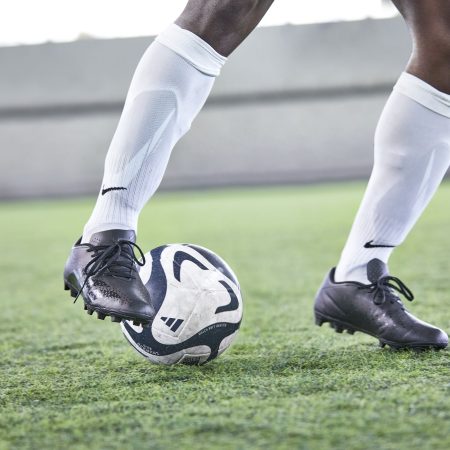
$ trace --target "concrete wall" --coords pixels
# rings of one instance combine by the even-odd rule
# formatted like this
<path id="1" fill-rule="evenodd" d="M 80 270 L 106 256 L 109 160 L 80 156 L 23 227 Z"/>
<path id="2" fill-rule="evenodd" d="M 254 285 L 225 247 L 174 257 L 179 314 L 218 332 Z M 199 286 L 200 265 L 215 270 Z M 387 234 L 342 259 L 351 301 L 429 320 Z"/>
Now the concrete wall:
<path id="1" fill-rule="evenodd" d="M 400 19 L 260 28 L 233 54 L 216 83 L 212 95 L 190 131 L 176 147 L 163 183 L 164 188 L 177 188 L 241 184 L 301 182 L 366 177 L 371 168 L 373 131 L 378 117 L 391 88 L 408 59 L 410 47 L 407 31 Z M 0 49 L 0 163 L 2 170 L 0 181 L 0 198 L 75 195 L 97 193 L 101 179 L 104 156 L 118 120 L 128 85 L 137 61 L 152 39 L 148 38 L 88 40 L 65 44 L 50 44 Z"/>

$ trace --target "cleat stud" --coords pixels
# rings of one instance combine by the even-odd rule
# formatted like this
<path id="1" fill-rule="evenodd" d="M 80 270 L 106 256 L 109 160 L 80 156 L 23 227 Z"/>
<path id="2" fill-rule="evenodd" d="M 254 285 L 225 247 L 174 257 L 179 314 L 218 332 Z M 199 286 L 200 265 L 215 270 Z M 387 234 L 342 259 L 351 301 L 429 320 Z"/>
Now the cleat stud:
<path id="1" fill-rule="evenodd" d="M 98 312 L 97 311 L 97 315 L 98 319 L 103 320 L 105 319 L 106 315 L 102 313 Z"/>
<path id="2" fill-rule="evenodd" d="M 87 308 L 87 314 L 92 315 L 94 311 L 95 310 Z"/>
<path id="3" fill-rule="evenodd" d="M 116 316 L 111 316 L 111 321 L 114 322 L 121 322 L 121 318 Z"/>
<path id="4" fill-rule="evenodd" d="M 316 313 L 315 316 L 315 324 L 318 326 L 322 326 L 322 325 L 325 321 L 325 319 L 323 317 Z"/>
<path id="5" fill-rule="evenodd" d="M 142 323 L 138 320 L 133 320 L 133 325 L 138 326 L 142 325 L 140 324 Z"/>
<path id="6" fill-rule="evenodd" d="M 342 326 L 336 323 L 332 322 L 330 322 L 330 327 L 334 329 L 337 333 L 342 333 L 344 329 Z"/>
<path id="7" fill-rule="evenodd" d="M 86 303 L 84 306 L 84 310 L 87 311 L 88 309 Z"/>
<path id="8" fill-rule="evenodd" d="M 78 295 L 76 291 L 71 289 L 70 291 L 70 295 L 74 298 L 78 296 L 76 295 Z"/>
<path id="9" fill-rule="evenodd" d="M 351 329 L 347 329 L 347 333 L 351 335 L 353 335 L 355 332 L 355 330 Z"/>
<path id="10" fill-rule="evenodd" d="M 68 283 L 64 283 L 64 290 L 66 290 L 66 291 L 70 289 L 68 285 L 66 284 Z"/>
<path id="11" fill-rule="evenodd" d="M 387 344 L 381 341 L 379 341 L 379 346 L 382 348 L 384 348 L 386 345 Z"/>

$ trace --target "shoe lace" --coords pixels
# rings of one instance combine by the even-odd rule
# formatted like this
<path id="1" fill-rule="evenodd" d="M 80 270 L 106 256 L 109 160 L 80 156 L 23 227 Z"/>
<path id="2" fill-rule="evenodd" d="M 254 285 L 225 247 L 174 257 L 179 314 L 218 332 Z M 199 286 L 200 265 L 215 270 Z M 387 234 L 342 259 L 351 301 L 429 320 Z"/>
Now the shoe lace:
<path id="1" fill-rule="evenodd" d="M 413 293 L 406 285 L 406 284 L 396 277 L 390 275 L 379 278 L 376 282 L 360 287 L 368 290 L 373 293 L 373 302 L 378 305 L 383 304 L 389 298 L 391 303 L 398 302 L 403 306 L 399 298 L 394 291 L 395 291 L 401 294 L 409 301 L 413 301 L 414 297 Z"/>
<path id="2" fill-rule="evenodd" d="M 137 271 L 136 264 L 141 267 L 145 265 L 145 258 L 144 254 L 139 246 L 133 242 L 128 240 L 119 240 L 111 245 L 100 245 L 84 244 L 88 246 L 87 252 L 92 252 L 91 260 L 86 265 L 84 269 L 85 277 L 83 284 L 78 292 L 74 302 L 75 303 L 80 295 L 90 277 L 105 273 L 110 276 L 126 279 L 135 279 L 137 275 Z M 135 255 L 135 248 L 138 252 L 138 257 Z"/>

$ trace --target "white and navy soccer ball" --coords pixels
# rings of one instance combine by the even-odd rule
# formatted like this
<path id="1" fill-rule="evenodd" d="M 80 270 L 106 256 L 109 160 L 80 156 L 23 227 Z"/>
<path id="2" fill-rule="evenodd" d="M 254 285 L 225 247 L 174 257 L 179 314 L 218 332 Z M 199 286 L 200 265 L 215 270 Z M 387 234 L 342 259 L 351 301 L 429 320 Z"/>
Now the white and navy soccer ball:
<path id="1" fill-rule="evenodd" d="M 195 365 L 203 364 L 217 357 L 230 346 L 236 335 L 241 323 L 243 307 L 239 283 L 236 276 L 226 262 L 210 250 L 192 244 L 171 244 L 156 248 L 145 254 L 145 264 L 140 271 L 141 278 L 149 292 L 157 314 L 149 327 L 134 326 L 132 321 L 122 321 L 121 326 L 125 337 L 134 348 L 153 363 L 169 365 L 179 363 Z"/>

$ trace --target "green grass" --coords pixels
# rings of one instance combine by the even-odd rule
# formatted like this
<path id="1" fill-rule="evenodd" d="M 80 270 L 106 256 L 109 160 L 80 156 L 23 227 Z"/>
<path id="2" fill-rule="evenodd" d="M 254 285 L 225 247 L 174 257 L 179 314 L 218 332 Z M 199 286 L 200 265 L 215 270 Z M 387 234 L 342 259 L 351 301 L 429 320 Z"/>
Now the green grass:
<path id="1" fill-rule="evenodd" d="M 264 448 L 289 449 L 450 449 L 450 355 L 448 351 L 423 353 L 397 352 L 378 348 L 375 340 L 365 335 L 337 335 L 327 327 L 314 327 L 311 302 L 325 272 L 336 263 L 363 191 L 362 183 L 295 188 L 254 189 L 158 195 L 141 215 L 139 241 L 145 250 L 167 242 L 194 242 L 210 248 L 224 257 L 236 271 L 243 287 L 245 307 L 243 326 L 234 346 L 217 360 L 203 367 L 162 367 L 151 365 L 126 343 L 117 324 L 87 316 L 82 310 L 82 301 L 74 305 L 62 287 L 61 272 L 72 242 L 76 239 L 90 211 L 92 200 L 82 200 L 0 204 L 1 297 L 0 346 L 0 449 L 172 449 L 241 449 Z M 450 221 L 450 185 L 445 183 L 406 243 L 394 253 L 390 270 L 404 280 L 417 296 L 410 311 L 450 331 L 448 232 Z"/>

